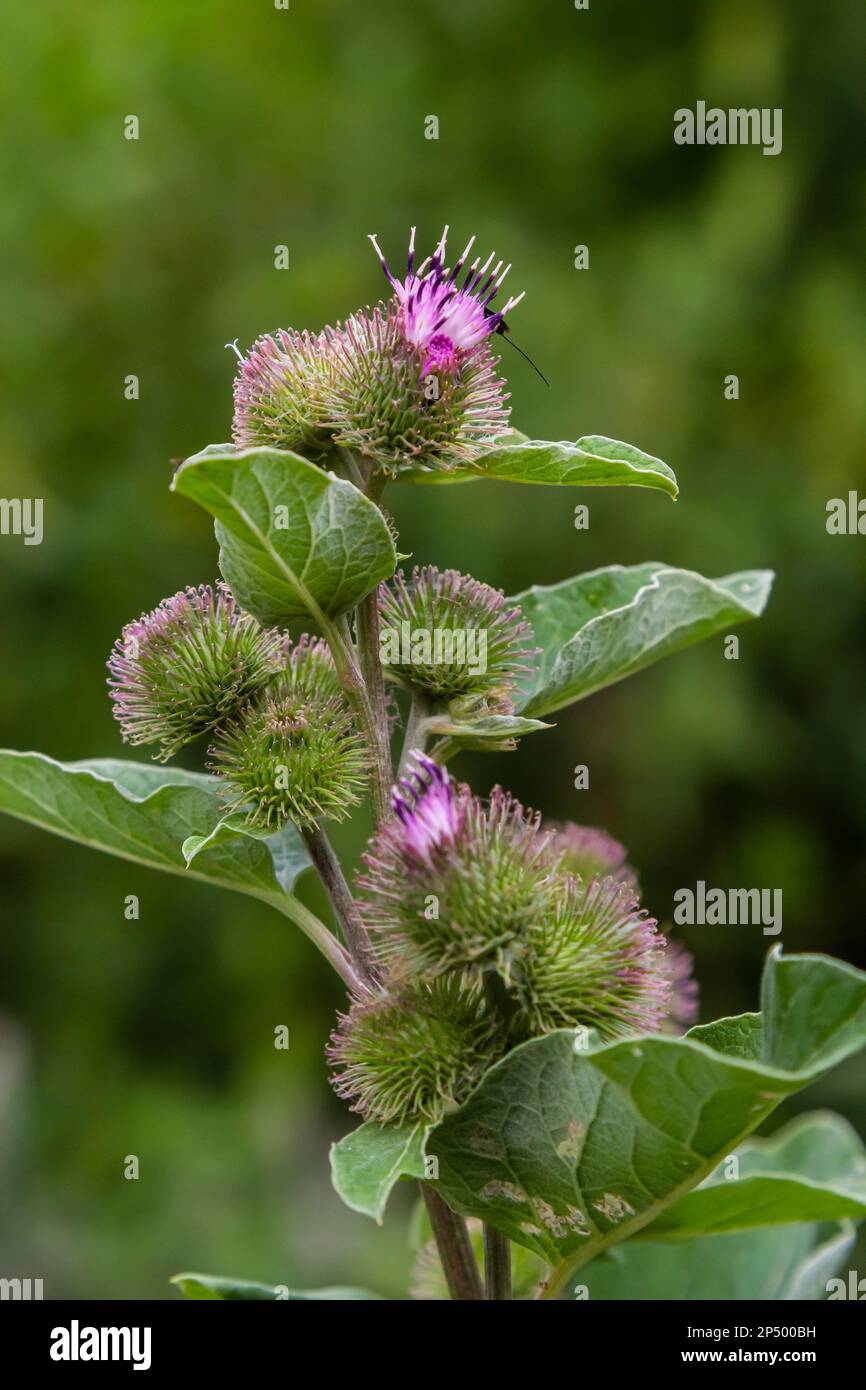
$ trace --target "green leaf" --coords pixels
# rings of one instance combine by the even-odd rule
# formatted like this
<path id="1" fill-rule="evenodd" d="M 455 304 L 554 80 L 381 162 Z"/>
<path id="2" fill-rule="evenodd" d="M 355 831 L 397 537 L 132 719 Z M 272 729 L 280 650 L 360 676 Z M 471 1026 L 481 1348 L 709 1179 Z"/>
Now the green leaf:
<path id="1" fill-rule="evenodd" d="M 63 764 L 41 754 L 0 750 L 0 810 L 78 843 L 153 868 L 209 882 L 265 900 L 286 913 L 294 901 L 289 895 L 298 875 L 311 865 L 297 833 L 290 827 L 263 841 L 241 834 L 214 836 L 215 828 L 222 824 L 226 808 L 211 777 L 178 769 L 111 759 Z M 206 846 L 202 842 L 187 868 L 181 848 L 192 841 L 212 841 Z"/>
<path id="2" fill-rule="evenodd" d="M 378 1300 L 381 1295 L 359 1288 L 338 1286 L 304 1291 L 289 1289 L 285 1286 L 273 1286 L 252 1282 L 195 1273 L 182 1273 L 173 1277 L 170 1282 L 178 1287 L 186 1299 L 199 1301 L 210 1300 L 250 1301 L 335 1301 Z"/>
<path id="3" fill-rule="evenodd" d="M 266 625 L 281 625 L 298 616 L 311 615 L 320 621 L 352 607 L 395 570 L 397 559 L 393 540 L 381 511 L 350 482 L 340 479 L 293 453 L 262 447 L 228 455 L 220 445 L 187 459 L 173 478 L 172 489 L 194 500 L 215 517 L 221 572 L 240 603 Z"/>
<path id="4" fill-rule="evenodd" d="M 352 1209 L 372 1217 L 381 1225 L 388 1198 L 396 1182 L 403 1177 L 420 1178 L 425 1177 L 424 1148 L 429 1127 L 419 1124 L 411 1126 L 382 1125 L 369 1120 L 330 1148 L 332 1183 L 339 1196 Z"/>
<path id="5" fill-rule="evenodd" d="M 693 572 L 650 562 L 630 567 L 617 565 L 591 572 L 549 587 L 535 586 L 508 601 L 521 607 L 543 652 L 537 660 L 531 684 L 522 691 L 521 713 L 537 717 L 552 713 L 646 667 L 661 658 L 763 613 L 774 578 L 770 571 L 746 571 L 713 581 Z"/>
<path id="6" fill-rule="evenodd" d="M 410 465 L 402 466 L 397 476 L 398 481 L 425 484 L 449 484 L 481 481 L 484 475 L 476 470 L 471 464 L 458 464 L 448 468 L 433 468 L 421 465 Z M 527 443 L 529 436 L 516 429 L 509 429 L 494 441 L 497 448 Z"/>
<path id="7" fill-rule="evenodd" d="M 533 484 L 599 486 L 637 486 L 662 490 L 675 499 L 678 494 L 677 480 L 672 469 L 662 461 L 626 443 L 597 435 L 581 437 L 577 442 L 533 440 L 518 430 L 508 432 L 488 448 L 479 452 L 472 462 L 449 469 L 405 468 L 398 475 L 401 481 L 428 484 L 455 484 L 487 479 Z"/>
<path id="8" fill-rule="evenodd" d="M 676 476 L 671 468 L 660 460 L 626 443 L 597 435 L 583 437 L 575 442 L 563 441 L 527 440 L 496 446 L 479 454 L 474 461 L 474 467 L 487 478 L 534 484 L 566 484 L 588 486 L 635 486 L 659 489 L 676 499 L 678 492 Z"/>
<path id="9" fill-rule="evenodd" d="M 286 893 L 290 893 L 299 875 L 312 866 L 307 850 L 300 836 L 292 825 L 288 824 L 278 831 L 251 826 L 243 813 L 232 813 L 221 818 L 208 833 L 188 837 L 180 847 L 187 867 L 204 852 L 229 844 L 242 836 L 263 842 L 269 850 L 277 880 Z"/>
<path id="10" fill-rule="evenodd" d="M 734 1043 L 733 1052 L 711 1047 L 697 1037 L 643 1036 L 575 1050 L 581 1036 L 563 1030 L 521 1045 L 493 1067 L 466 1103 L 431 1132 L 426 1151 L 440 1160 L 438 1190 L 454 1209 L 486 1220 L 557 1267 L 556 1288 L 566 1273 L 641 1230 L 711 1174 L 716 1167 L 787 1096 L 799 1090 L 866 1043 L 866 974 L 821 955 L 784 957 L 774 949 L 765 967 L 763 1032 L 760 1057 L 742 1057 L 742 1034 L 730 1028 L 717 1035 Z"/>
<path id="11" fill-rule="evenodd" d="M 484 751 L 497 748 L 504 743 L 511 743 L 516 739 L 530 733 L 550 728 L 550 724 L 534 719 L 510 715 L 488 715 L 476 719 L 458 720 L 445 715 L 434 715 L 424 722 L 425 732 L 435 736 L 443 737 L 459 747 Z"/>
<path id="12" fill-rule="evenodd" d="M 646 1231 L 650 1239 L 686 1238 L 796 1222 L 836 1221 L 845 1218 L 859 1220 L 866 1216 L 866 1151 L 854 1130 L 845 1120 L 830 1113 L 803 1116 L 768 1139 L 751 1140 L 736 1151 L 737 1168 L 726 1162 L 703 1183 L 663 1213 Z M 728 1178 L 728 1171 L 739 1174 Z"/>
<path id="13" fill-rule="evenodd" d="M 616 1247 L 579 1272 L 577 1283 L 587 1289 L 590 1300 L 720 1300 L 752 1301 L 820 1300 L 826 1298 L 826 1282 L 843 1266 L 853 1246 L 856 1232 L 850 1222 L 833 1227 L 801 1224 L 739 1234 L 711 1236 L 680 1242 L 633 1241 Z"/>

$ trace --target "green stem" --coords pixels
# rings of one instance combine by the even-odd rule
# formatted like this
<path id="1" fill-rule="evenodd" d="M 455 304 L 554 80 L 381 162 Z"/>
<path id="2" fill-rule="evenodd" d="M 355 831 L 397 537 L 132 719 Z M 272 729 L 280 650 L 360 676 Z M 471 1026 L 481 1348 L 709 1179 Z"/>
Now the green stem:
<path id="1" fill-rule="evenodd" d="M 350 951 L 355 971 L 365 986 L 371 987 L 375 982 L 368 935 L 335 853 L 324 831 L 317 824 L 300 832 L 316 869 L 328 895 L 336 918 Z"/>
<path id="2" fill-rule="evenodd" d="M 564 1262 L 552 1269 L 547 1278 L 542 1281 L 536 1294 L 536 1300 L 558 1300 L 567 1286 L 575 1270 L 574 1266 L 567 1261 Z"/>
<path id="3" fill-rule="evenodd" d="M 337 675 L 344 693 L 354 712 L 366 742 L 371 762 L 371 798 L 374 821 L 377 827 L 387 818 L 390 808 L 389 802 L 391 781 L 390 751 L 387 747 L 387 718 L 384 719 L 384 729 L 371 700 L 369 691 L 345 614 L 331 621 L 326 619 L 325 634 L 334 659 Z"/>
<path id="4" fill-rule="evenodd" d="M 413 751 L 425 752 L 428 735 L 425 726 L 428 713 L 426 703 L 419 695 L 413 694 L 405 728 L 403 745 L 398 768 L 398 780 L 407 770 L 410 756 Z"/>
<path id="5" fill-rule="evenodd" d="M 422 1181 L 420 1185 L 441 1261 L 451 1299 L 458 1301 L 480 1301 L 483 1297 L 480 1275 L 470 1240 L 465 1220 L 454 1212 L 427 1181 Z"/>
<path id="6" fill-rule="evenodd" d="M 384 676 L 380 653 L 378 596 L 376 589 L 363 599 L 356 609 L 356 631 L 359 661 L 366 688 L 369 707 L 371 752 L 373 763 L 371 779 L 375 824 L 379 825 L 390 815 L 390 792 L 393 781 L 393 769 L 390 746 L 390 731 L 387 711 Z"/>
<path id="7" fill-rule="evenodd" d="M 336 672 L 342 689 L 354 707 L 365 694 L 364 681 L 345 614 L 333 619 L 321 615 L 319 620 L 333 657 Z"/>
<path id="8" fill-rule="evenodd" d="M 512 1300 L 511 1257 L 510 1243 L 508 1237 L 485 1223 L 483 1229 L 484 1253 L 485 1295 L 487 1300 L 508 1301 Z"/>
<path id="9" fill-rule="evenodd" d="M 431 749 L 431 757 L 441 766 L 445 766 L 450 758 L 454 756 L 461 751 L 461 746 L 459 740 L 447 737 L 439 740 L 437 744 Z"/>
<path id="10" fill-rule="evenodd" d="M 263 895 L 264 899 L 293 921 L 318 948 L 350 990 L 355 993 L 363 992 L 365 986 L 347 950 L 329 930 L 321 920 L 297 899 L 287 897 L 284 903 L 277 901 L 274 895 Z"/>
<path id="11" fill-rule="evenodd" d="M 390 746 L 390 728 L 387 711 L 384 675 L 380 655 L 378 593 L 376 588 L 360 602 L 355 611 L 357 655 L 363 692 L 363 710 L 359 709 L 371 759 L 371 800 L 374 823 L 377 828 L 390 817 L 390 794 L 393 781 L 393 769 Z M 375 473 L 349 450 L 340 449 L 341 457 L 357 485 L 373 503 L 378 503 L 387 481 L 385 475 Z"/>

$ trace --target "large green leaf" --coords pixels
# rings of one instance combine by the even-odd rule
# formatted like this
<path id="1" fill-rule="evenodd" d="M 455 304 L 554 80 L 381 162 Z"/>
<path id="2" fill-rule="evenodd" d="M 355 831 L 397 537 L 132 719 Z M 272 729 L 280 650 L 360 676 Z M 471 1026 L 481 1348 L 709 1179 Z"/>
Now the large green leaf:
<path id="1" fill-rule="evenodd" d="M 601 436 L 586 436 L 575 442 L 534 440 L 516 430 L 511 430 L 476 456 L 472 462 L 447 469 L 432 469 L 412 465 L 401 470 L 398 479 L 415 483 L 452 484 L 489 479 L 533 484 L 599 486 L 637 486 L 659 489 L 676 499 L 678 487 L 674 471 L 660 460 L 628 444 Z"/>
<path id="2" fill-rule="evenodd" d="M 369 1120 L 331 1147 L 331 1169 L 334 1188 L 345 1203 L 352 1209 L 373 1217 L 381 1225 L 387 1200 L 396 1182 L 403 1177 L 424 1178 L 424 1145 L 428 1128 L 421 1124 L 405 1126 L 385 1126 Z"/>
<path id="3" fill-rule="evenodd" d="M 395 570 L 397 558 L 393 540 L 381 511 L 350 482 L 340 479 L 293 453 L 263 447 L 230 454 L 225 447 L 216 445 L 185 461 L 176 474 L 171 488 L 195 501 L 215 517 L 221 572 L 241 604 L 264 624 L 283 624 L 297 616 L 332 616 L 352 607 Z"/>
<path id="4" fill-rule="evenodd" d="M 741 1146 L 736 1155 L 736 1165 L 726 1161 L 705 1182 L 663 1212 L 643 1233 L 650 1239 L 686 1238 L 798 1222 L 830 1221 L 846 1218 L 859 1220 L 866 1216 L 866 1152 L 857 1134 L 845 1120 L 832 1114 L 816 1114 L 799 1118 L 769 1139 L 755 1139 Z"/>
<path id="5" fill-rule="evenodd" d="M 183 1273 L 175 1276 L 171 1280 L 188 1300 L 199 1301 L 362 1301 L 378 1300 L 380 1295 L 360 1288 L 337 1286 L 311 1290 L 298 1290 L 223 1277 L 194 1273 Z"/>
<path id="6" fill-rule="evenodd" d="M 549 587 L 535 586 L 508 601 L 520 606 L 542 651 L 536 661 L 531 681 L 524 687 L 520 704 L 523 715 L 541 717 L 594 693 L 672 653 L 761 614 L 768 600 L 773 578 L 770 571 L 746 571 L 713 581 L 693 572 L 650 562 L 630 567 L 617 565 L 593 571 Z"/>
<path id="7" fill-rule="evenodd" d="M 534 484 L 568 484 L 586 486 L 636 486 L 659 489 L 676 499 L 678 489 L 675 473 L 664 462 L 626 443 L 597 435 L 583 437 L 575 442 L 564 441 L 524 440 L 497 445 L 479 454 L 472 465 L 487 478 Z"/>
<path id="8" fill-rule="evenodd" d="M 243 834 L 219 836 L 187 867 L 181 847 L 190 839 L 207 838 L 225 817 L 225 806 L 211 777 L 179 769 L 110 759 L 62 764 L 40 753 L 0 750 L 0 810 L 78 843 L 153 868 L 202 880 L 258 897 L 293 916 L 292 888 L 299 875 L 311 865 L 300 838 L 291 826 L 263 840 Z"/>
<path id="9" fill-rule="evenodd" d="M 577 1296 L 598 1300 L 713 1300 L 759 1301 L 818 1300 L 825 1298 L 827 1281 L 842 1269 L 854 1243 L 855 1229 L 849 1222 L 833 1227 L 803 1224 L 674 1242 L 648 1240 L 618 1245 L 579 1272 Z"/>
<path id="10" fill-rule="evenodd" d="M 866 974 L 824 956 L 785 956 L 774 950 L 765 968 L 763 1029 L 759 1037 L 751 1022 L 744 1031 L 730 1024 L 680 1037 L 650 1035 L 584 1048 L 580 1037 L 563 1030 L 521 1045 L 492 1068 L 466 1103 L 431 1132 L 425 1150 L 439 1159 L 438 1190 L 454 1209 L 485 1220 L 544 1257 L 557 1271 L 551 1287 L 560 1288 L 569 1271 L 644 1228 L 697 1185 L 783 1100 L 866 1043 Z"/>

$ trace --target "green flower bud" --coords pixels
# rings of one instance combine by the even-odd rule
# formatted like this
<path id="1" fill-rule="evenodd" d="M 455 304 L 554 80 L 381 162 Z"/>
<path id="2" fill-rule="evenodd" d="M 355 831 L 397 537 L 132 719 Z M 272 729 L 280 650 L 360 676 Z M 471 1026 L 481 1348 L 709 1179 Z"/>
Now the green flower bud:
<path id="1" fill-rule="evenodd" d="M 245 357 L 238 352 L 239 366 L 234 389 L 233 438 L 238 448 L 268 446 L 298 452 L 316 462 L 321 462 L 331 449 L 331 433 L 324 420 L 323 389 L 333 372 L 333 353 L 324 334 L 285 329 L 259 338 Z"/>
<path id="2" fill-rule="evenodd" d="M 509 606 L 502 592 L 454 570 L 441 571 L 431 566 L 414 569 L 408 584 L 401 570 L 389 585 L 379 586 L 380 656 L 391 679 L 420 692 L 433 702 L 448 702 L 455 717 L 471 712 L 483 700 L 488 712 L 512 712 L 509 695 L 520 676 L 528 669 L 528 658 L 536 653 L 528 644 L 532 632 L 518 608 Z"/>
<path id="3" fill-rule="evenodd" d="M 124 628 L 109 659 L 111 697 L 124 740 L 134 745 L 160 743 L 159 761 L 166 761 L 186 744 L 234 716 L 281 667 L 283 635 L 273 630 L 263 630 L 251 615 L 241 610 L 225 584 L 219 583 L 215 590 L 208 586 L 188 588 L 162 601 L 157 608 Z"/>
<path id="4" fill-rule="evenodd" d="M 341 1098 L 353 1101 L 352 1109 L 382 1123 L 402 1123 L 422 1118 L 434 1122 L 464 1101 L 502 1049 L 497 1042 L 496 1021 L 487 1008 L 482 991 L 465 988 L 454 978 L 429 982 L 414 980 L 406 983 L 395 996 L 381 995 L 355 1002 L 347 1015 L 342 1015 L 328 1051 L 329 1062 L 342 1069 L 331 1080 Z"/>
<path id="5" fill-rule="evenodd" d="M 533 928 L 531 949 L 524 955 L 513 980 L 525 1036 L 536 1036 L 556 1029 L 581 1026 L 597 1030 L 603 1038 L 660 1030 L 671 1006 L 671 982 L 665 939 L 657 930 L 657 922 L 641 910 L 631 885 L 608 878 L 583 881 L 568 875 L 562 880 L 555 911 L 538 919 Z"/>
<path id="6" fill-rule="evenodd" d="M 224 780 L 226 795 L 232 810 L 248 813 L 250 824 L 262 829 L 279 829 L 289 820 L 302 829 L 324 819 L 342 820 L 359 800 L 365 783 L 368 761 L 365 746 L 341 693 L 328 649 L 324 642 L 303 637 L 290 652 L 284 669 L 254 705 L 249 706 L 240 717 L 219 730 L 211 754 L 213 771 Z"/>

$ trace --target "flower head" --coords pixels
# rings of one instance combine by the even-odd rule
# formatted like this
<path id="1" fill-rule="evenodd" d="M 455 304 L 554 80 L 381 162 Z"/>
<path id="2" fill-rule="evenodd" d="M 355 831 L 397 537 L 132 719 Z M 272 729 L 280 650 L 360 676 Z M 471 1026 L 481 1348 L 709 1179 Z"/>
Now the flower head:
<path id="1" fill-rule="evenodd" d="M 560 826 L 549 826 L 556 832 L 553 842 L 555 851 L 561 855 L 561 868 L 587 881 L 596 876 L 609 877 L 629 885 L 633 888 L 637 888 L 637 876 L 633 868 L 627 862 L 627 849 L 602 829 L 582 826 L 570 822 Z"/>
<path id="2" fill-rule="evenodd" d="M 476 258 L 461 280 L 472 242 L 451 271 L 444 266 L 445 233 L 434 255 L 415 270 L 413 229 L 406 279 L 397 281 L 379 255 L 395 294 L 388 304 L 356 312 L 344 322 L 315 333 L 286 328 L 259 338 L 245 357 L 236 347 L 240 365 L 235 383 L 234 442 L 240 448 L 266 445 L 299 452 L 315 462 L 324 463 L 336 445 L 352 449 L 382 470 L 397 471 L 403 468 L 448 469 L 467 462 L 508 428 L 507 396 L 488 342 L 492 333 L 506 331 L 504 316 L 523 296 L 512 297 L 499 311 L 492 306 L 509 268 L 489 257 L 483 267 Z"/>
<path id="3" fill-rule="evenodd" d="M 159 743 L 158 759 L 164 762 L 189 742 L 237 714 L 253 695 L 274 676 L 281 663 L 282 633 L 262 629 L 251 615 L 241 610 L 226 586 L 220 582 L 215 589 L 209 586 L 191 587 L 163 600 L 156 609 L 124 627 L 108 661 L 111 698 L 124 740 L 134 745 Z"/>
<path id="4" fill-rule="evenodd" d="M 231 809 L 248 815 L 251 826 L 279 829 L 289 820 L 303 829 L 322 819 L 344 819 L 364 785 L 368 762 L 364 744 L 340 692 L 327 644 L 304 637 L 289 651 L 284 670 L 253 705 L 247 707 L 240 717 L 220 728 L 211 751 L 213 771 L 222 778 Z"/>
<path id="5" fill-rule="evenodd" d="M 331 1080 L 341 1098 L 353 1101 L 352 1109 L 382 1123 L 400 1123 L 422 1118 L 434 1122 L 463 1101 L 499 1054 L 494 1021 L 486 1007 L 482 991 L 464 988 L 456 979 L 406 982 L 396 993 L 378 995 L 354 1003 L 347 1015 L 341 1015 L 327 1052 L 331 1065 L 340 1069 Z"/>
<path id="6" fill-rule="evenodd" d="M 369 236 L 384 272 L 392 286 L 400 309 L 400 324 L 405 337 L 423 356 L 422 375 L 430 371 L 452 372 L 458 369 L 462 359 L 493 333 L 505 330 L 505 316 L 524 296 L 525 291 L 508 299 L 501 309 L 493 309 L 492 304 L 511 268 L 499 260 L 494 266 L 495 252 L 481 265 L 481 257 L 476 257 L 469 266 L 461 283 L 460 279 L 475 241 L 472 236 L 451 270 L 445 264 L 447 225 L 434 253 L 415 268 L 415 227 L 411 229 L 406 276 L 402 281 L 393 275 L 374 235 Z"/>
<path id="7" fill-rule="evenodd" d="M 358 907 L 372 937 L 374 950 L 381 963 L 399 973 L 463 971 L 468 979 L 480 979 L 485 972 L 495 971 L 506 981 L 529 946 L 533 925 L 549 913 L 556 898 L 555 861 L 549 851 L 549 837 L 539 831 L 539 818 L 497 787 L 486 806 L 465 786 L 457 786 L 446 771 L 416 754 L 416 770 L 401 783 L 394 796 L 395 817 L 371 839 L 357 883 L 363 894 Z"/>
<path id="8" fill-rule="evenodd" d="M 657 930 L 657 922 L 640 909 L 638 900 L 629 885 L 607 878 L 585 882 L 570 875 L 563 880 L 555 911 L 536 923 L 531 950 L 524 955 L 515 983 L 523 1022 L 529 1037 L 560 1028 L 580 1026 L 596 1029 L 604 1038 L 659 1030 L 670 1007 L 671 981 L 665 954 L 665 939 Z"/>
<path id="9" fill-rule="evenodd" d="M 478 450 L 505 431 L 509 421 L 503 382 L 496 374 L 497 360 L 485 342 L 447 361 L 447 370 L 427 357 L 404 333 L 402 312 L 394 302 L 352 315 L 345 324 L 325 330 L 333 372 L 322 388 L 323 414 L 335 442 L 364 456 L 380 469 L 394 472 L 410 465 L 442 470 L 473 459 Z"/>
<path id="10" fill-rule="evenodd" d="M 416 766 L 392 792 L 392 808 L 401 825 L 403 852 L 407 858 L 429 866 L 437 854 L 454 846 L 462 830 L 465 819 L 466 805 L 446 771 L 426 755 L 418 753 L 415 758 Z"/>
<path id="11" fill-rule="evenodd" d="M 510 712 L 512 707 L 509 695 L 536 650 L 528 645 L 532 633 L 519 608 L 509 605 L 502 592 L 454 570 L 441 571 L 429 566 L 414 569 L 408 582 L 401 570 L 389 584 L 382 584 L 379 591 L 380 627 L 380 653 L 389 675 L 398 682 L 419 691 L 434 701 L 483 699 L 497 712 Z"/>
<path id="12" fill-rule="evenodd" d="M 269 446 L 299 452 L 315 461 L 322 461 L 331 445 L 330 432 L 324 419 L 323 390 L 333 370 L 333 355 L 326 335 L 285 329 L 274 334 L 259 337 L 245 357 L 238 351 L 239 366 L 234 388 L 233 439 L 238 448 Z"/>
<path id="13" fill-rule="evenodd" d="M 671 992 L 667 1018 L 665 1022 L 665 1031 L 676 1033 L 685 1032 L 697 1022 L 699 1002 L 699 988 L 697 980 L 693 976 L 693 957 L 680 942 L 667 937 L 665 941 L 662 963 L 668 974 L 671 986 Z"/>

